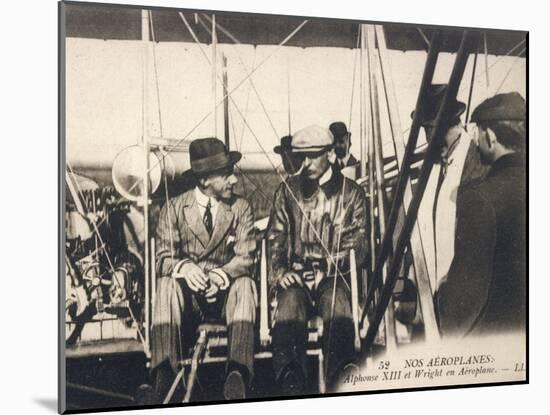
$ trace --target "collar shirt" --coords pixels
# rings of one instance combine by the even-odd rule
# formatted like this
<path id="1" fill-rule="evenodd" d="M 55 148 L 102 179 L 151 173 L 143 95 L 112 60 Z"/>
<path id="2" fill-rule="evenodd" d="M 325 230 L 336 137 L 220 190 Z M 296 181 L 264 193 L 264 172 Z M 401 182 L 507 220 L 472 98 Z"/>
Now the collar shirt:
<path id="1" fill-rule="evenodd" d="M 207 196 L 200 190 L 198 186 L 196 186 L 194 192 L 197 203 L 201 219 L 203 218 L 205 213 L 208 202 L 210 201 L 211 207 L 212 221 L 212 225 L 215 226 L 216 220 L 216 216 L 219 204 L 219 202 L 215 198 Z"/>
<path id="2" fill-rule="evenodd" d="M 459 140 L 445 160 L 434 165 L 427 184 L 425 193 L 418 212 L 418 220 L 428 271 L 432 293 L 436 292 L 443 279 L 447 274 L 454 256 L 455 231 L 456 227 L 456 208 L 457 196 L 471 139 L 465 130 L 462 130 Z"/>
<path id="3" fill-rule="evenodd" d="M 343 168 L 346 167 L 351 156 L 351 153 L 348 152 L 345 157 L 338 159 L 337 158 L 338 163 L 342 169 Z"/>
<path id="4" fill-rule="evenodd" d="M 332 177 L 333 171 L 332 166 L 330 166 L 327 170 L 319 179 L 319 185 L 321 186 L 326 183 L 329 182 Z"/>

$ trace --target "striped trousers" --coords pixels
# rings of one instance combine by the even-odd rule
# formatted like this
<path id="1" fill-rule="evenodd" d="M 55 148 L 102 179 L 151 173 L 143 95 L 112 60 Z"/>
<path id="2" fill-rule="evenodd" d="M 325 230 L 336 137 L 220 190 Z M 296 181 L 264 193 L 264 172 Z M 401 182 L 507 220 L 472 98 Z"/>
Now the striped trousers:
<path id="1" fill-rule="evenodd" d="M 247 368 L 251 376 L 253 375 L 254 352 L 254 326 L 256 317 L 257 297 L 256 287 L 252 278 L 242 276 L 232 280 L 227 292 L 219 293 L 215 303 L 207 303 L 202 295 L 192 292 L 187 286 L 184 280 L 167 277 L 160 278 L 157 282 L 157 290 L 153 313 L 151 337 L 152 370 L 168 359 L 173 370 L 177 371 L 181 359 L 189 356 L 189 352 L 196 340 L 198 325 L 207 320 L 217 320 L 221 319 L 228 325 L 228 365 L 237 364 Z"/>

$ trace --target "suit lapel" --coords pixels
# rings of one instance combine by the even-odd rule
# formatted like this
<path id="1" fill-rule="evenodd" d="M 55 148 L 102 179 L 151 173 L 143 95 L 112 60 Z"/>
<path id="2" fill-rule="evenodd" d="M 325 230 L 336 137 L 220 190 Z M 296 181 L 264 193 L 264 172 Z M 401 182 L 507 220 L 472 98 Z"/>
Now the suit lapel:
<path id="1" fill-rule="evenodd" d="M 234 216 L 231 210 L 230 206 L 225 203 L 220 201 L 216 215 L 215 223 L 213 229 L 212 235 L 201 256 L 205 256 L 215 249 L 226 234 L 233 221 Z"/>
<path id="2" fill-rule="evenodd" d="M 201 244 L 203 248 L 207 246 L 210 238 L 206 229 L 204 225 L 203 220 L 200 214 L 197 202 L 193 191 L 190 191 L 188 200 L 186 205 L 184 208 L 184 212 L 187 223 L 190 230 L 195 236 Z"/>

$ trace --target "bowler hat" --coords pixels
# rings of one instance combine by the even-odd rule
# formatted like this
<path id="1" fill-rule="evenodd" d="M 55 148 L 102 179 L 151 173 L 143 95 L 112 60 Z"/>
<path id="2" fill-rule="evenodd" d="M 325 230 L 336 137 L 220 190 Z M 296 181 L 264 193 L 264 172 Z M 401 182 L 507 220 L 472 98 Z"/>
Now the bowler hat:
<path id="1" fill-rule="evenodd" d="M 339 138 L 344 136 L 348 134 L 348 131 L 346 126 L 345 123 L 338 121 L 339 122 L 334 122 L 330 124 L 329 129 L 335 138 Z"/>
<path id="2" fill-rule="evenodd" d="M 203 138 L 192 141 L 189 148 L 191 172 L 197 175 L 202 175 L 232 166 L 240 160 L 242 156 L 241 152 L 233 151 L 229 151 L 223 142 L 216 138 L 211 137 L 209 138 Z"/>
<path id="3" fill-rule="evenodd" d="M 485 100 L 473 111 L 471 119 L 472 122 L 479 123 L 491 121 L 524 121 L 526 118 L 526 103 L 524 98 L 517 92 L 512 92 L 510 93 L 498 94 Z"/>
<path id="4" fill-rule="evenodd" d="M 273 149 L 274 153 L 279 154 L 283 152 L 287 152 L 291 151 L 291 144 L 292 136 L 288 135 L 283 137 L 282 137 L 280 141 L 280 145 L 275 146 Z"/>
<path id="5" fill-rule="evenodd" d="M 431 84 L 425 94 L 422 104 L 422 109 L 420 121 L 421 125 L 427 125 L 434 124 L 446 93 L 448 86 L 447 84 Z M 453 98 L 448 105 L 448 110 L 445 116 L 447 121 L 457 118 L 467 109 L 465 104 Z M 415 111 L 411 111 L 411 118 L 414 118 Z"/>

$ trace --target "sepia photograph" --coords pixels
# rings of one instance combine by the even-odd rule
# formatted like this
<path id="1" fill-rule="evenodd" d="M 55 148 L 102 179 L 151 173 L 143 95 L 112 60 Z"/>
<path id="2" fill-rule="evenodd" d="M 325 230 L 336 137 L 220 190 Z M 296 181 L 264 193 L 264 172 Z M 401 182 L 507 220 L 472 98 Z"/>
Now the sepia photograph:
<path id="1" fill-rule="evenodd" d="M 528 73 L 529 32 L 495 27 L 451 26 L 177 8 L 63 1 L 59 4 L 59 144 L 60 152 L 59 393 L 58 410 L 62 413 L 361 394 L 468 386 L 528 383 L 528 276 L 527 265 Z"/>

